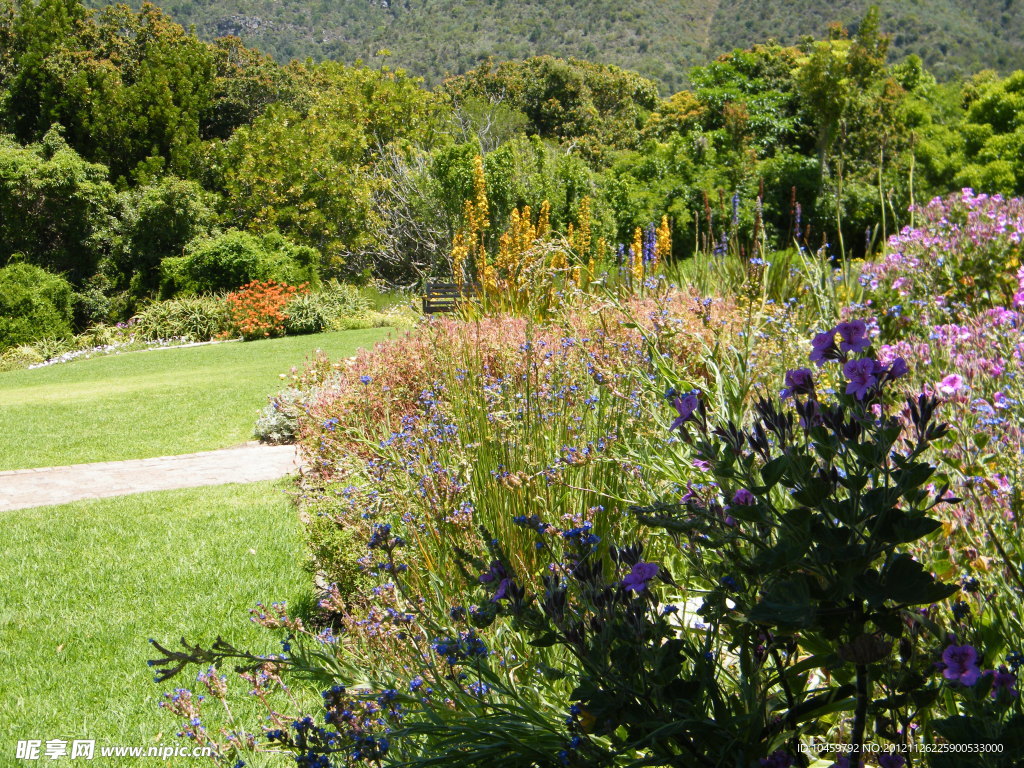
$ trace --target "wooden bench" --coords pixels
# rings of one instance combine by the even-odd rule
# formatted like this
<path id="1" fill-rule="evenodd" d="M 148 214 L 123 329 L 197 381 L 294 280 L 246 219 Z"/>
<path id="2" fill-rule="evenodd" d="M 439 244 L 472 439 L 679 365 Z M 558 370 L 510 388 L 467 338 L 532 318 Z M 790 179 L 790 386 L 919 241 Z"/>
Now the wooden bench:
<path id="1" fill-rule="evenodd" d="M 423 312 L 427 314 L 442 313 L 455 311 L 462 299 L 475 294 L 475 285 L 465 284 L 460 288 L 456 283 L 449 283 L 427 282 L 424 287 L 422 302 Z"/>

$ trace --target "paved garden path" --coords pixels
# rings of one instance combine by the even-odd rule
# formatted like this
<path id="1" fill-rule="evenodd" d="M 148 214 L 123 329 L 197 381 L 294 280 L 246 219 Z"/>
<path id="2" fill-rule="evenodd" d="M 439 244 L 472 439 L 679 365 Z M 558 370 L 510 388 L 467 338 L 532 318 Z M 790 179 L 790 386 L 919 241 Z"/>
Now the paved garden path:
<path id="1" fill-rule="evenodd" d="M 199 453 L 134 460 L 6 471 L 0 472 L 0 512 L 39 506 L 61 504 L 82 499 L 99 498 L 151 491 L 167 490 L 233 483 L 245 483 L 278 478 L 297 471 L 299 464 L 296 446 L 271 446 L 252 442 L 238 447 Z"/>

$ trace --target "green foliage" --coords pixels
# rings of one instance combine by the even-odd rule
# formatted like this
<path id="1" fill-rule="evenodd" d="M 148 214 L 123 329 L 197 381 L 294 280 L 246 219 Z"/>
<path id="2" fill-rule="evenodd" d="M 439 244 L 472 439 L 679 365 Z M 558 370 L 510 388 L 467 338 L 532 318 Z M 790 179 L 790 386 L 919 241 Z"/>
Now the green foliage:
<path id="1" fill-rule="evenodd" d="M 351 327 L 357 327 L 352 323 L 370 314 L 372 310 L 371 302 L 362 295 L 357 287 L 332 280 L 320 290 L 296 295 L 287 303 L 285 327 L 288 334 L 318 333 L 327 330 L 340 330 Z"/>
<path id="2" fill-rule="evenodd" d="M 87 162 L 68 146 L 57 127 L 47 131 L 41 142 L 23 147 L 0 135 L 0 264 L 6 263 L 13 253 L 22 253 L 27 261 L 55 272 L 65 273 L 73 284 L 78 284 L 95 272 L 102 253 L 102 234 L 108 225 L 114 201 L 114 189 L 107 180 L 107 170 L 104 166 Z"/>
<path id="3" fill-rule="evenodd" d="M 344 523 L 333 511 L 333 505 L 326 500 L 310 504 L 305 516 L 304 536 L 308 550 L 308 567 L 315 572 L 317 583 L 323 586 L 333 585 L 344 600 L 359 595 L 369 580 L 359 561 L 364 557 L 366 546 L 360 532 Z"/>
<path id="4" fill-rule="evenodd" d="M 26 263 L 14 263 L 0 269 L 0 349 L 20 345 L 48 336 L 61 338 L 71 335 L 72 311 L 72 288 L 66 280 L 43 269 Z"/>
<path id="5" fill-rule="evenodd" d="M 209 233 L 216 220 L 215 197 L 201 188 L 197 183 L 167 175 L 156 182 L 121 193 L 118 198 L 118 215 L 111 229 L 111 253 L 109 265 L 105 271 L 113 273 L 117 287 L 130 288 L 133 295 L 139 296 L 154 292 L 159 287 L 160 263 L 164 258 L 182 255 L 188 243 Z"/>
<path id="6" fill-rule="evenodd" d="M 223 234 L 201 237 L 188 244 L 185 256 L 164 258 L 160 265 L 165 293 L 201 294 L 227 291 L 256 280 L 271 280 L 296 284 L 318 282 L 319 255 L 311 248 L 294 244 L 276 232 L 260 236 L 232 228 Z"/>
<path id="7" fill-rule="evenodd" d="M 296 242 L 316 248 L 324 255 L 326 268 L 333 274 L 359 275 L 367 265 L 361 262 L 361 254 L 375 245 L 372 233 L 376 220 L 372 194 L 383 182 L 367 173 L 367 166 L 378 152 L 392 142 L 431 141 L 436 99 L 415 80 L 399 73 L 326 64 L 315 67 L 294 64 L 289 70 L 298 92 L 295 105 L 274 105 L 252 124 L 239 129 L 216 153 L 216 163 L 220 171 L 218 182 L 225 195 L 224 207 L 232 221 L 261 233 L 276 228 Z"/>
<path id="8" fill-rule="evenodd" d="M 31 365 L 43 362 L 45 359 L 43 355 L 31 345 L 22 345 L 3 350 L 0 354 L 0 372 L 10 371 L 25 368 Z"/>
<path id="9" fill-rule="evenodd" d="M 647 115 L 657 105 L 657 84 L 630 71 L 573 59 L 565 60 L 542 56 L 520 61 L 506 61 L 496 65 L 489 63 L 445 82 L 444 89 L 457 106 L 467 99 L 483 100 L 515 110 L 527 118 L 526 130 L 539 136 L 577 144 L 586 155 L 599 156 L 610 149 L 635 146 Z"/>
<path id="10" fill-rule="evenodd" d="M 133 318 L 132 324 L 135 331 L 141 338 L 149 340 L 180 338 L 198 342 L 210 340 L 229 330 L 230 324 L 226 305 L 223 299 L 217 296 L 196 296 L 180 298 L 152 303 Z"/>
<path id="11" fill-rule="evenodd" d="M 283 5 L 269 0 L 234 0 L 214 6 L 187 0 L 167 0 L 162 5 L 180 24 L 194 24 L 206 40 L 233 34 L 284 61 L 309 57 L 345 61 L 361 60 L 404 68 L 434 83 L 477 66 L 483 58 L 520 59 L 542 54 L 581 58 L 631 69 L 659 82 L 667 93 L 685 87 L 690 69 L 737 47 L 748 47 L 772 38 L 791 45 L 807 35 L 821 35 L 830 23 L 857 24 L 873 0 L 736 0 L 730 3 L 642 0 L 627 4 L 610 0 L 574 0 L 558 3 L 547 0 L 497 1 L 479 4 L 456 1 L 366 3 L 362 0 L 339 0 L 328 5 L 308 3 Z M 884 26 L 894 36 L 893 54 L 898 58 L 914 53 L 944 81 L 988 66 L 1007 72 L 1024 66 L 1019 30 L 1024 29 L 1024 10 L 1017 3 L 995 0 L 964 3 L 954 0 L 878 1 Z"/>
<path id="12" fill-rule="evenodd" d="M 142 164 L 155 162 L 183 175 L 192 169 L 199 140 L 200 117 L 213 101 L 216 67 L 213 49 L 182 29 L 154 6 L 146 3 L 137 13 L 124 5 L 107 7 L 90 15 L 77 0 L 44 0 L 24 4 L 13 27 L 14 71 L 4 117 L 20 141 L 36 141 L 54 121 L 66 126 L 70 143 L 85 157 L 109 165 L 113 176 L 127 176 Z"/>

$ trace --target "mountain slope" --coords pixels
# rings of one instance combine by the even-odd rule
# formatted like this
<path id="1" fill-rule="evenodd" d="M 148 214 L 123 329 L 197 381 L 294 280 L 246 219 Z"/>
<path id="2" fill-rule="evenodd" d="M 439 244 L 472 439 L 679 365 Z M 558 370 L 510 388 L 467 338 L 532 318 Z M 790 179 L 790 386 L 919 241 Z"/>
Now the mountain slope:
<path id="1" fill-rule="evenodd" d="M 402 67 L 435 83 L 447 75 L 463 72 L 489 57 L 505 59 L 541 54 L 576 57 L 628 67 L 659 81 L 667 92 L 684 86 L 688 69 L 730 49 L 772 39 L 793 44 L 803 35 L 823 36 L 830 21 L 854 26 L 870 4 L 869 0 L 635 0 L 627 4 L 617 0 L 166 0 L 161 6 L 184 26 L 193 25 L 204 38 L 233 34 L 282 60 L 302 58 L 376 61 L 377 50 L 389 49 L 391 66 Z M 946 78 L 991 67 L 1005 72 L 1024 66 L 1024 0 L 976 0 L 970 4 L 950 0 L 886 0 L 880 3 L 884 31 L 893 37 L 893 56 L 917 53 L 938 76 Z"/>

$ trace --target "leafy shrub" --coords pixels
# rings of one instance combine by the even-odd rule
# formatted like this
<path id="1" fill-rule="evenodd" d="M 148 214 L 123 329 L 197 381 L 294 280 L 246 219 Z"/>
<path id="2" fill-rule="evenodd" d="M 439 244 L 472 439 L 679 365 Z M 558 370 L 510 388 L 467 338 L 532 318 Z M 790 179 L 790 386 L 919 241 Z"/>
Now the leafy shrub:
<path id="1" fill-rule="evenodd" d="M 369 327 L 375 324 L 372 301 L 357 287 L 332 280 L 319 291 L 297 294 L 288 302 L 286 328 L 289 334 L 315 333 L 327 330 L 346 330 L 361 327 Z"/>
<path id="2" fill-rule="evenodd" d="M 156 302 L 151 304 L 134 317 L 132 325 L 135 331 L 141 339 L 149 340 L 179 338 L 186 338 L 192 341 L 207 341 L 227 332 L 231 327 L 228 309 L 222 298 L 214 296 L 195 296 Z"/>
<path id="3" fill-rule="evenodd" d="M 317 293 L 303 293 L 293 296 L 286 306 L 287 315 L 285 326 L 287 333 L 296 335 L 318 333 L 331 327 L 335 316 L 333 303 L 324 300 L 323 294 Z"/>
<path id="4" fill-rule="evenodd" d="M 247 340 L 285 335 L 287 315 L 286 308 L 293 296 L 305 290 L 304 286 L 297 287 L 282 283 L 254 281 L 227 295 L 226 303 L 232 331 Z"/>
<path id="5" fill-rule="evenodd" d="M 75 350 L 75 342 L 73 337 L 43 337 L 32 342 L 31 347 L 45 360 L 53 360 Z"/>
<path id="6" fill-rule="evenodd" d="M 232 290 L 251 282 L 272 280 L 279 282 L 316 284 L 319 279 L 318 267 L 319 255 L 312 248 L 296 245 L 277 233 L 260 236 L 233 229 L 219 235 L 200 238 L 190 243 L 185 256 L 165 258 L 161 263 L 165 292 L 203 293 Z"/>
<path id="7" fill-rule="evenodd" d="M 43 269 L 29 264 L 16 263 L 0 269 L 0 349 L 32 341 L 44 337 L 66 337 L 71 335 L 73 314 L 72 289 L 66 280 Z"/>
<path id="8" fill-rule="evenodd" d="M 181 256 L 187 244 L 208 235 L 215 221 L 215 198 L 195 182 L 167 176 L 151 184 L 121 193 L 118 200 L 120 210 L 112 229 L 112 252 L 110 263 L 118 286 L 125 289 L 130 285 L 135 296 L 154 292 L 158 287 L 162 258 Z"/>
<path id="9" fill-rule="evenodd" d="M 817 336 L 811 350 L 822 371 L 789 370 L 781 402 L 761 399 L 749 425 L 710 419 L 701 392 L 672 393 L 674 440 L 656 442 L 652 453 L 633 437 L 615 465 L 624 469 L 653 463 L 678 489 L 662 502 L 633 507 L 634 519 L 650 529 L 646 534 L 621 524 L 607 532 L 633 542 L 613 546 L 596 525 L 541 512 L 483 526 L 486 557 L 475 557 L 451 534 L 456 568 L 419 560 L 437 519 L 413 513 L 368 525 L 369 567 L 380 581 L 365 619 L 355 619 L 339 589 L 321 601 L 332 622 L 318 634 L 278 607 L 255 616 L 262 625 L 285 630 L 296 649 L 274 671 L 323 680 L 325 717 L 303 717 L 266 733 L 272 748 L 286 748 L 306 762 L 327 761 L 339 750 L 410 765 L 487 766 L 501 756 L 502 764 L 530 766 L 694 765 L 805 766 L 808 743 L 843 743 L 855 754 L 944 741 L 965 745 L 982 734 L 1005 749 L 972 759 L 976 765 L 1014 766 L 1021 716 L 1014 668 L 996 667 L 994 649 L 975 643 L 967 624 L 946 621 L 940 606 L 958 587 L 943 583 L 907 552 L 908 546 L 942 527 L 934 512 L 953 503 L 925 455 L 948 431 L 935 417 L 937 399 L 924 395 L 900 403 L 889 392 L 908 369 L 900 359 L 882 365 L 873 356 L 865 324 L 850 321 Z M 188 663 L 266 662 L 223 643 L 209 650 L 188 646 L 154 661 L 164 680 Z M 437 412 L 437 395 L 430 393 L 426 430 L 391 435 L 397 458 L 455 434 Z M 417 481 L 427 511 L 454 479 L 452 470 L 395 464 Z M 390 510 L 373 491 L 353 485 L 334 493 L 334 510 Z M 487 513 L 523 494 L 523 474 L 489 475 L 494 491 Z M 459 571 L 466 590 L 455 604 L 434 594 L 450 589 Z M 577 462 L 542 472 L 557 489 Z M 353 659 L 348 645 L 358 639 L 374 650 Z M 501 421 L 505 402 L 495 398 L 489 413 Z M 370 473 L 386 471 L 386 462 L 369 461 Z M 347 646 L 337 645 L 337 626 L 344 628 Z M 550 493 L 541 484 L 527 494 Z"/>
<path id="10" fill-rule="evenodd" d="M 25 368 L 31 365 L 43 362 L 45 359 L 43 355 L 31 345 L 20 345 L 22 346 L 12 347 L 0 352 L 0 371 L 4 371 L 15 370 Z"/>
<path id="11" fill-rule="evenodd" d="M 365 553 L 365 541 L 360 532 L 344 524 L 337 516 L 334 504 L 329 502 L 309 506 L 304 511 L 303 518 L 309 558 L 306 565 L 315 573 L 318 587 L 328 590 L 335 595 L 346 600 L 361 595 L 367 588 L 369 579 L 361 562 Z"/>
<path id="12" fill-rule="evenodd" d="M 0 138 L 0 260 L 14 253 L 22 253 L 30 263 L 64 275 L 77 286 L 95 271 L 104 251 L 103 232 L 108 223 L 115 195 L 107 167 L 87 161 L 65 142 L 60 125 L 53 125 L 36 145 L 21 146 L 9 137 Z"/>
<path id="13" fill-rule="evenodd" d="M 306 392 L 295 387 L 289 387 L 276 394 L 261 412 L 255 426 L 255 437 L 262 442 L 273 444 L 288 444 L 294 442 L 297 429 L 300 409 L 316 391 Z"/>

